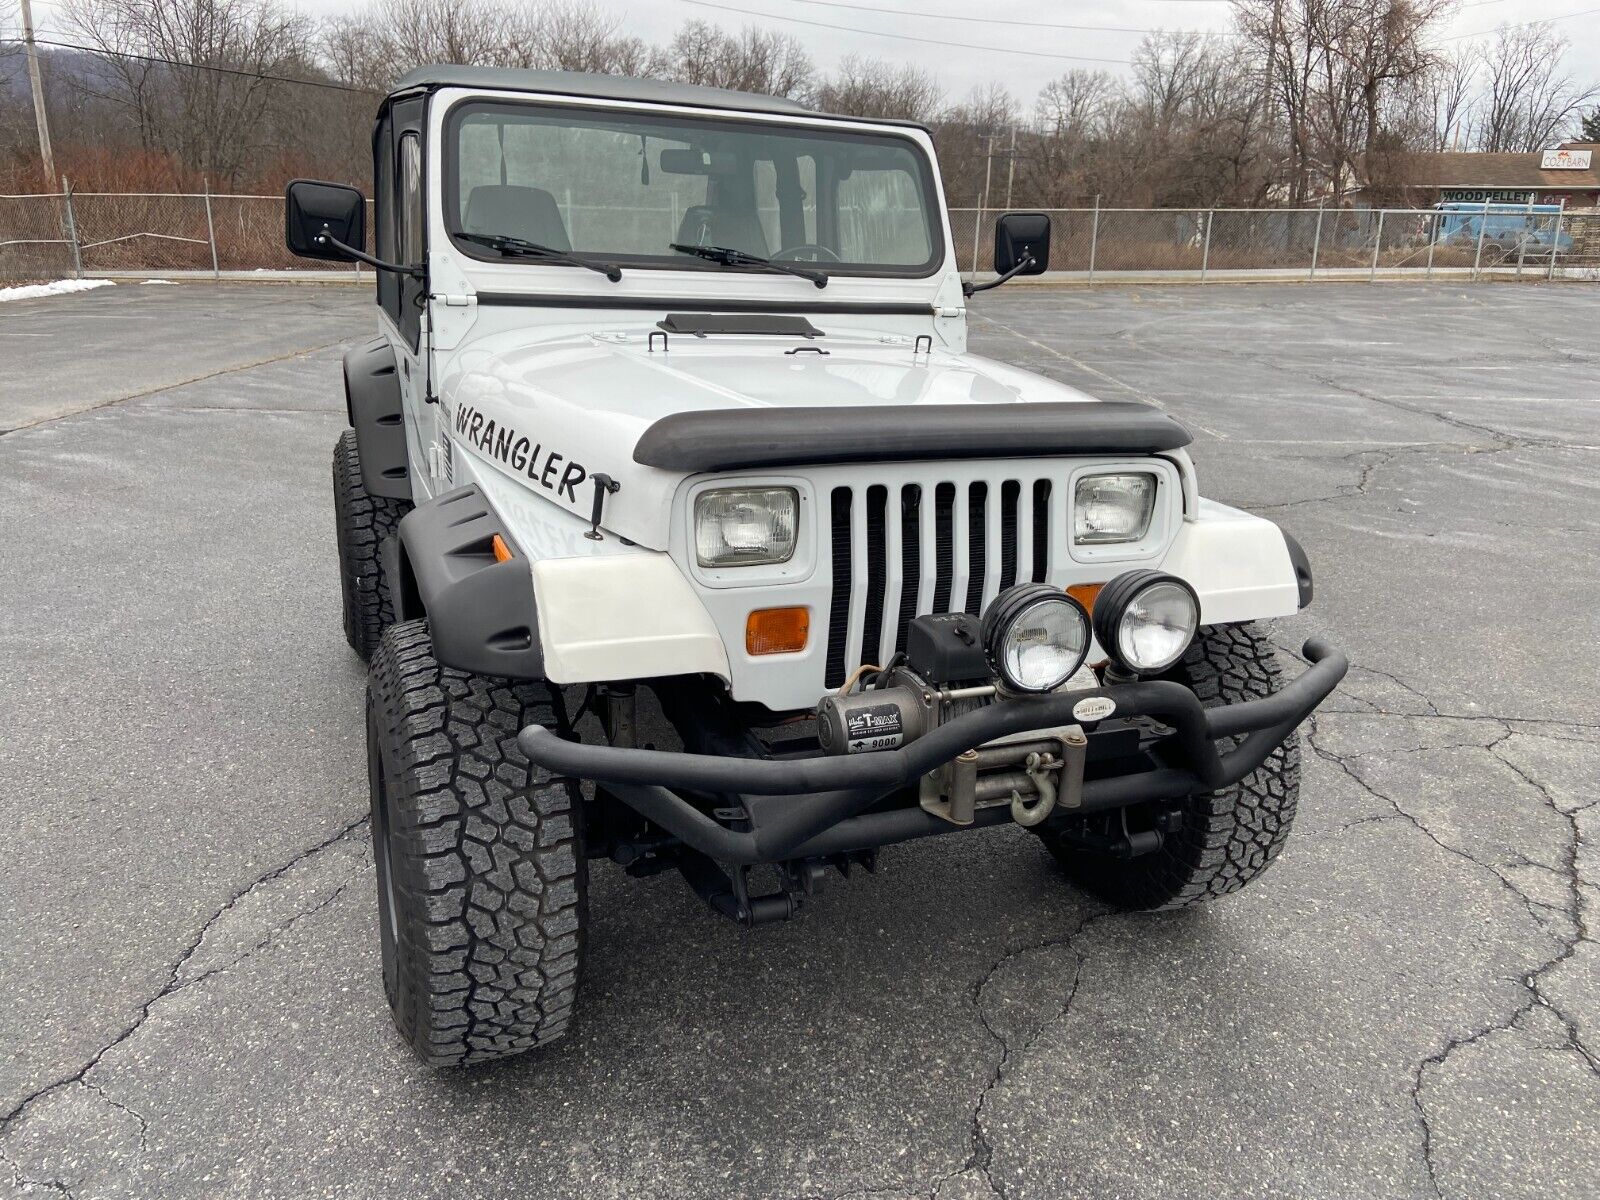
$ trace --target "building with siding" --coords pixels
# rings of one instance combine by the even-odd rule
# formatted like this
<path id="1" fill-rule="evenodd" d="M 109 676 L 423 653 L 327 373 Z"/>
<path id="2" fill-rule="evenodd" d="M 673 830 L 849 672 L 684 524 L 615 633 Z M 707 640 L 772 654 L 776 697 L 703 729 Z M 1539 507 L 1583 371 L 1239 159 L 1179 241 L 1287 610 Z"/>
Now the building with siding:
<path id="1" fill-rule="evenodd" d="M 1396 174 L 1409 202 L 1421 208 L 1447 202 L 1470 202 L 1558 204 L 1568 209 L 1600 208 L 1600 143 L 1568 142 L 1559 147 L 1563 166 L 1547 167 L 1546 152 L 1522 153 L 1474 153 L 1458 152 L 1410 154 L 1397 164 Z"/>

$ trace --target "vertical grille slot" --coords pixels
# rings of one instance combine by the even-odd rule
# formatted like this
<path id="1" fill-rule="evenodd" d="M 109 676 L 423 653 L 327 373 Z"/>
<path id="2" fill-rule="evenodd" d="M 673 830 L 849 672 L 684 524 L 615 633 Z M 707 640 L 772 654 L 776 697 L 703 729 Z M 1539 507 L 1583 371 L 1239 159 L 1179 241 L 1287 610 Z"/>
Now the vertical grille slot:
<path id="1" fill-rule="evenodd" d="M 1047 578 L 1049 558 L 1049 504 L 1051 493 L 1051 482 L 1047 479 L 1039 479 L 1033 486 L 1032 582 L 1045 582 Z"/>
<path id="2" fill-rule="evenodd" d="M 843 685 L 847 672 L 845 663 L 852 578 L 851 561 L 851 521 L 852 493 L 848 487 L 837 487 L 831 493 L 831 511 L 832 585 L 825 684 L 829 689 Z"/>
<path id="3" fill-rule="evenodd" d="M 861 648 L 861 662 L 876 662 L 880 658 L 887 570 L 885 539 L 887 488 L 882 485 L 872 485 L 866 492 L 866 537 L 867 561 L 866 600 Z"/>
<path id="4" fill-rule="evenodd" d="M 921 536 L 921 487 L 912 483 L 901 490 L 901 593 L 896 625 L 895 649 L 898 653 L 905 649 L 910 621 L 917 613 L 921 572 L 920 540 Z"/>
<path id="5" fill-rule="evenodd" d="M 1015 585 L 1017 577 L 1019 545 L 1018 508 L 1020 493 L 1020 484 L 1014 480 L 1007 480 L 1001 486 L 1001 570 L 999 584 L 1000 592 Z"/>
<path id="6" fill-rule="evenodd" d="M 968 487 L 968 563 L 969 579 L 964 611 L 975 615 L 981 612 L 984 588 L 986 561 L 986 533 L 985 514 L 988 486 L 984 481 L 974 481 Z"/>
<path id="7" fill-rule="evenodd" d="M 936 554 L 936 578 L 933 601 L 930 611 L 940 613 L 949 611 L 954 564 L 953 529 L 953 513 L 956 488 L 953 483 L 945 482 L 938 485 L 935 492 Z"/>
<path id="8" fill-rule="evenodd" d="M 1051 479 L 997 479 L 954 482 L 841 485 L 831 490 L 827 523 L 831 540 L 832 579 L 826 639 L 825 686 L 837 689 L 859 664 L 880 663 L 905 648 L 911 622 L 920 614 L 959 611 L 981 614 L 985 600 L 1023 581 L 1045 582 L 1051 568 Z"/>

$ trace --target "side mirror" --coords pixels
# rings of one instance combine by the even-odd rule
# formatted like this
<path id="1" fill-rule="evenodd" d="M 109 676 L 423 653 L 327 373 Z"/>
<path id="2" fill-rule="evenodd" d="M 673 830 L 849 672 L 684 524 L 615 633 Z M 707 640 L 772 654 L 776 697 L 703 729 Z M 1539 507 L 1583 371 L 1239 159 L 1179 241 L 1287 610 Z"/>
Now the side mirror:
<path id="1" fill-rule="evenodd" d="M 365 245 L 365 200 L 357 189 L 338 184 L 300 179 L 288 183 L 285 196 L 285 242 L 290 252 L 300 257 L 341 262 L 353 262 L 355 256 L 331 244 L 329 239 L 362 252 Z"/>
<path id="2" fill-rule="evenodd" d="M 1007 213 L 999 217 L 996 226 L 993 262 L 995 271 L 1003 276 L 1043 274 L 1048 269 L 1051 234 L 1051 220 L 1045 213 Z M 1024 266 L 1030 256 L 1033 261 Z"/>

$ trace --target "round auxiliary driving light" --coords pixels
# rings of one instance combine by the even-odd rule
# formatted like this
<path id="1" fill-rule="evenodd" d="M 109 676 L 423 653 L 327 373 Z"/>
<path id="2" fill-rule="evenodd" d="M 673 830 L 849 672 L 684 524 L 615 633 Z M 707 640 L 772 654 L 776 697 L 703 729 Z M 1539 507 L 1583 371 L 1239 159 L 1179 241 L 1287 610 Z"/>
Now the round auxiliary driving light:
<path id="1" fill-rule="evenodd" d="M 1025 693 L 1047 693 L 1061 686 L 1079 669 L 1087 653 L 1089 642 L 1089 619 L 1082 605 L 1058 589 L 1044 584 L 1024 584 L 1003 591 L 989 606 L 981 623 L 981 637 L 988 661 L 1008 690 Z"/>
<path id="2" fill-rule="evenodd" d="M 1193 587 L 1177 577 L 1154 570 L 1136 570 L 1123 573 L 1106 584 L 1095 599 L 1093 630 L 1100 647 L 1122 667 L 1139 674 L 1155 674 L 1170 668 L 1185 654 L 1199 626 L 1200 605 Z"/>

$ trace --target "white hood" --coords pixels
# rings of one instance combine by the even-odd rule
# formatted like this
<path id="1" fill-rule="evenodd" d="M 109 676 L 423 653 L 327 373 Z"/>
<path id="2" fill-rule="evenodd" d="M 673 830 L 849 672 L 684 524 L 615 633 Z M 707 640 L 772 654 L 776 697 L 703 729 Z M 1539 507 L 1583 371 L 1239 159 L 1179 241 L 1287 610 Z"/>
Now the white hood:
<path id="1" fill-rule="evenodd" d="M 639 465 L 632 459 L 636 443 L 653 422 L 676 413 L 759 407 L 842 408 L 971 404 L 1002 406 L 1041 402 L 1094 402 L 1094 398 L 1063 384 L 975 355 L 938 350 L 916 354 L 910 340 L 827 335 L 808 342 L 790 337 L 749 336 L 671 337 L 669 349 L 647 346 L 648 327 L 531 341 L 525 333 L 490 336 L 463 349 L 441 382 L 442 416 L 459 446 L 582 518 L 590 515 L 595 474 L 606 474 L 622 486 L 605 504 L 605 528 L 657 550 L 666 546 L 671 498 L 684 476 Z"/>

